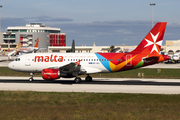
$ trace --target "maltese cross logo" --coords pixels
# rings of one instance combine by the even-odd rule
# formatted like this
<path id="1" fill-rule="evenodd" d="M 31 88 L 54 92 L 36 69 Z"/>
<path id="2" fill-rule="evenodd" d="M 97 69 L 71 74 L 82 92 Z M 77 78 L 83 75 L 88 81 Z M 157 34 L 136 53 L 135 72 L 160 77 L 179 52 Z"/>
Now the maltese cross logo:
<path id="1" fill-rule="evenodd" d="M 161 40 L 157 42 L 157 38 L 158 38 L 160 32 L 155 35 L 153 35 L 150 31 L 151 36 L 153 40 L 153 42 L 147 39 L 144 39 L 148 42 L 147 43 L 145 47 L 147 47 L 153 45 L 153 47 L 150 53 L 153 53 L 151 52 L 156 51 L 158 54 L 159 52 L 158 48 L 160 47 L 157 47 L 162 45 L 162 40 Z"/>

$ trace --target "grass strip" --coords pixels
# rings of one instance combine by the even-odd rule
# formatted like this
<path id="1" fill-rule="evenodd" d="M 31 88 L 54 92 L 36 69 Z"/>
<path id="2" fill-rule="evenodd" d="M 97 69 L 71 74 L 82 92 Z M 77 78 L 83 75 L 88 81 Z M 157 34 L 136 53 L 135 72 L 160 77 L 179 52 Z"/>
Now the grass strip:
<path id="1" fill-rule="evenodd" d="M 61 119 L 70 120 L 97 120 L 101 119 L 104 120 L 113 120 L 126 119 L 130 120 L 139 119 L 180 119 L 180 95 L 169 95 L 147 94 L 134 94 L 112 93 L 77 93 L 71 92 L 67 93 L 65 92 L 61 93 L 51 92 L 40 92 L 18 91 L 0 91 L 0 120 L 17 120 L 21 119 L 23 120 L 27 119 L 34 120 L 57 120 Z"/>

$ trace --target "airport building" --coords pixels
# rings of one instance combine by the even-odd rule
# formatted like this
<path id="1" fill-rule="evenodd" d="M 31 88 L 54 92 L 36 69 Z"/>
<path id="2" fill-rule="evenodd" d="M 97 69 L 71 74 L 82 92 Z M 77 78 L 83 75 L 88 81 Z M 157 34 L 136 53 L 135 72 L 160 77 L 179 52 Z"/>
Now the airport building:
<path id="1" fill-rule="evenodd" d="M 91 53 L 98 52 L 105 53 L 110 52 L 110 47 L 112 46 L 96 46 L 94 42 L 93 45 L 94 46 L 88 46 L 84 45 L 80 46 L 75 46 L 75 53 Z M 52 53 L 55 52 L 65 53 L 72 48 L 70 47 L 72 46 L 59 47 L 53 46 L 49 46 L 48 48 L 48 52 Z M 114 46 L 114 48 L 121 50 L 125 52 L 129 52 L 135 49 L 137 46 L 126 46 L 122 45 L 124 46 Z M 119 52 L 121 52 L 120 50 Z"/>
<path id="2" fill-rule="evenodd" d="M 166 40 L 166 45 L 165 49 L 166 53 L 171 54 L 173 54 L 177 52 L 180 52 L 180 40 Z"/>
<path id="3" fill-rule="evenodd" d="M 94 42 L 93 46 L 85 46 L 87 45 L 78 46 L 74 47 L 76 48 L 76 51 L 74 52 L 79 53 L 84 52 L 88 53 L 95 52 L 109 52 L 110 48 L 110 46 L 96 46 Z M 161 51 L 169 54 L 170 55 L 171 55 L 177 52 L 180 52 L 180 40 L 170 40 L 172 41 L 167 40 L 166 43 L 167 44 L 161 47 L 162 48 Z M 70 49 L 71 49 L 71 46 L 59 47 L 53 46 L 49 46 L 48 49 L 49 52 L 60 52 L 64 53 Z M 123 48 L 123 51 L 128 52 L 129 52 L 135 49 L 138 46 L 127 46 L 124 45 L 120 46 L 113 46 L 116 48 Z"/>
<path id="4" fill-rule="evenodd" d="M 1 48 L 2 50 L 4 47 L 4 50 L 9 49 L 13 49 L 16 47 L 17 43 L 21 43 L 21 46 L 24 47 L 31 47 L 35 46 L 37 38 L 39 38 L 39 48 L 46 48 L 46 50 L 48 46 L 66 46 L 66 33 L 61 33 L 61 29 L 60 28 L 56 28 L 48 27 L 43 24 L 39 23 L 29 23 L 31 24 L 26 24 L 26 26 L 8 27 L 6 32 L 3 33 L 3 38 L 1 42 L 0 40 Z"/>

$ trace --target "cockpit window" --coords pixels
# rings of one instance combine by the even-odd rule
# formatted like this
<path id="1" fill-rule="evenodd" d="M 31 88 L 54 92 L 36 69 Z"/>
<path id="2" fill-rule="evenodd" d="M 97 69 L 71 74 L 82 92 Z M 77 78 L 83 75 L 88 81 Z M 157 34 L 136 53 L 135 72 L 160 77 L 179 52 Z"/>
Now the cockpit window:
<path id="1" fill-rule="evenodd" d="M 20 61 L 20 58 L 17 58 L 13 61 Z"/>

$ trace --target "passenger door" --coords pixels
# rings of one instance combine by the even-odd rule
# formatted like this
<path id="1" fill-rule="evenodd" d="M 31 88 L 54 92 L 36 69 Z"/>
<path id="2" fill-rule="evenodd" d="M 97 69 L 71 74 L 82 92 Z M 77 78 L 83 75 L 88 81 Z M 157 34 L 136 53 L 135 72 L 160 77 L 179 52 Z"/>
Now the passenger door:
<path id="1" fill-rule="evenodd" d="M 25 61 L 25 66 L 31 66 L 31 56 L 29 55 L 27 55 Z"/>

